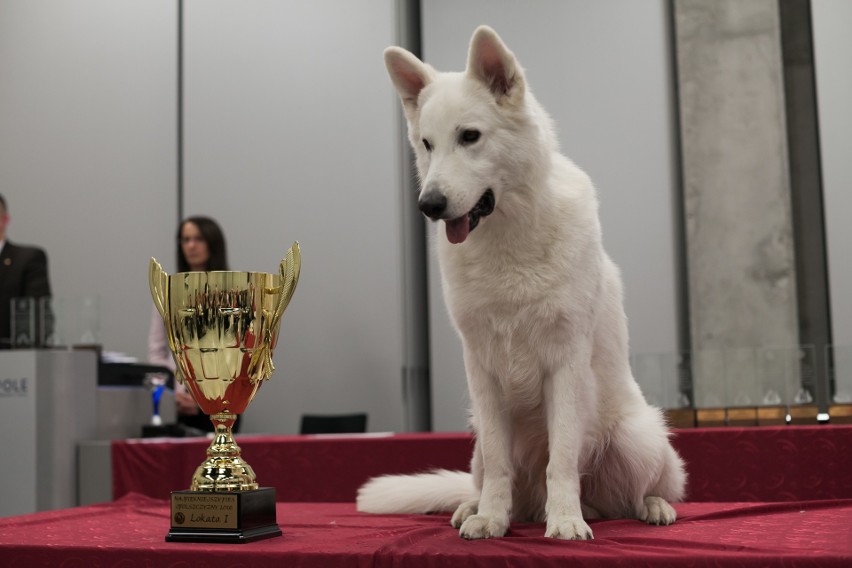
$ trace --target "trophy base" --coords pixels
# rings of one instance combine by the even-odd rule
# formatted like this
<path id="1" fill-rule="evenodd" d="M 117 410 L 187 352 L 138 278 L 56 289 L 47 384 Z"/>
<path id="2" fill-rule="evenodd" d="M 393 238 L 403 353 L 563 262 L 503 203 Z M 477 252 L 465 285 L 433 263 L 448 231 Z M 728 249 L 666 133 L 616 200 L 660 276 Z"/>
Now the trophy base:
<path id="1" fill-rule="evenodd" d="M 239 531 L 217 530 L 193 529 L 171 529 L 165 539 L 168 542 L 184 542 L 237 544 L 250 542 L 263 539 L 281 536 L 282 532 L 278 525 L 272 525 L 265 527 L 260 527 Z"/>
<path id="2" fill-rule="evenodd" d="M 169 542 L 238 543 L 244 543 L 283 535 L 276 521 L 275 488 L 265 487 L 256 490 L 223 492 L 176 491 L 171 493 L 171 529 L 164 539 Z"/>

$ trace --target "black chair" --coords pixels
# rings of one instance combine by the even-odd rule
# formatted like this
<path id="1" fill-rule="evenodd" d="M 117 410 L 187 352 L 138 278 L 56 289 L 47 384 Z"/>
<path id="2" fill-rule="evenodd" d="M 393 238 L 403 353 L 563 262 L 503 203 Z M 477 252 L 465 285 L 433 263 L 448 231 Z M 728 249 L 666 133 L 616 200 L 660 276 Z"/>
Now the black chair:
<path id="1" fill-rule="evenodd" d="M 363 433 L 367 431 L 367 413 L 353 413 L 355 414 L 335 415 L 312 415 L 308 414 L 302 415 L 301 419 L 300 434 L 325 434 L 348 433 Z"/>

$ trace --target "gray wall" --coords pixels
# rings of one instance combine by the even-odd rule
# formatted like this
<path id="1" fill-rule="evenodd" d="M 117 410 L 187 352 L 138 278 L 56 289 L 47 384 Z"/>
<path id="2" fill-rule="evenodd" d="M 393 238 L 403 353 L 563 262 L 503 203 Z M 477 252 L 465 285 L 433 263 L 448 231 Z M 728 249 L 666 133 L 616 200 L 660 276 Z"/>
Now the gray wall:
<path id="1" fill-rule="evenodd" d="M 147 262 L 152 253 L 172 257 L 177 204 L 176 185 L 176 9 L 174 0 L 37 0 L 0 0 L 0 192 L 6 197 L 12 218 L 7 237 L 14 242 L 38 244 L 47 250 L 53 292 L 77 305 L 82 297 L 99 296 L 101 301 L 101 337 L 105 348 L 144 356 L 151 305 L 147 282 Z"/>
<path id="2" fill-rule="evenodd" d="M 401 379 L 402 357 L 402 311 L 399 164 L 393 160 L 398 148 L 396 101 L 389 87 L 381 55 L 383 48 L 397 41 L 393 1 L 359 0 L 355 1 L 185 0 L 185 214 L 208 214 L 220 221 L 227 236 L 232 269 L 273 271 L 294 239 L 300 242 L 303 260 L 300 283 L 284 317 L 275 359 L 277 370 L 244 417 L 246 430 L 296 432 L 300 413 L 369 412 L 371 430 L 402 430 L 403 422 Z"/>
<path id="3" fill-rule="evenodd" d="M 830 302 L 831 308 L 832 340 L 836 348 L 833 353 L 836 387 L 836 402 L 852 403 L 852 250 L 852 224 L 848 221 L 852 207 L 852 161 L 850 155 L 852 124 L 852 62 L 852 3 L 844 0 L 812 0 L 815 63 L 819 117 L 820 139 Z"/>
<path id="4" fill-rule="evenodd" d="M 670 354 L 678 350 L 678 314 L 676 282 L 675 219 L 676 160 L 673 94 L 667 17 L 664 0 L 644 2 L 625 0 L 598 2 L 553 0 L 531 2 L 430 0 L 423 3 L 423 57 L 440 70 L 463 70 L 472 29 L 482 23 L 493 26 L 520 60 L 532 90 L 556 122 L 562 150 L 590 175 L 598 190 L 605 247 L 623 272 L 632 351 Z M 433 429 L 450 431 L 464 429 L 466 388 L 460 344 L 450 325 L 442 301 L 436 262 L 432 254 L 430 278 Z"/>
<path id="5" fill-rule="evenodd" d="M 852 208 L 852 161 L 850 136 L 852 131 L 852 36 L 849 32 L 852 27 L 852 3 L 845 0 L 812 0 L 814 45 L 820 129 L 820 143 L 829 271 L 829 282 L 832 311 L 833 342 L 838 345 L 852 346 L 852 249 L 852 224 L 848 221 Z"/>
<path id="6" fill-rule="evenodd" d="M 276 373 L 246 415 L 246 431 L 295 432 L 299 412 L 370 411 L 372 430 L 401 430 L 402 302 L 400 230 L 398 102 L 382 66 L 381 49 L 396 42 L 396 1 L 265 1 L 185 0 L 185 213 L 214 215 L 224 225 L 235 269 L 273 270 L 293 239 L 304 246 L 303 280 L 283 321 Z M 10 239 L 46 247 L 56 295 L 72 298 L 98 294 L 102 299 L 102 340 L 105 348 L 144 358 L 151 303 L 146 280 L 147 258 L 155 255 L 172 271 L 177 203 L 177 4 L 175 0 L 0 0 L 0 188 L 11 207 Z M 441 69 L 462 69 L 471 31 L 480 23 L 492 24 L 520 57 L 534 91 L 557 122 L 564 151 L 591 175 L 599 188 L 605 245 L 624 271 L 633 352 L 672 352 L 678 347 L 673 193 L 675 182 L 671 67 L 665 1 L 571 1 L 505 2 L 423 0 L 424 57 Z M 835 340 L 852 344 L 850 233 L 843 213 L 849 210 L 849 68 L 849 3 L 814 0 L 814 13 Z M 458 342 L 446 319 L 432 265 L 431 303 L 434 428 L 440 430 L 463 429 L 465 385 Z"/>

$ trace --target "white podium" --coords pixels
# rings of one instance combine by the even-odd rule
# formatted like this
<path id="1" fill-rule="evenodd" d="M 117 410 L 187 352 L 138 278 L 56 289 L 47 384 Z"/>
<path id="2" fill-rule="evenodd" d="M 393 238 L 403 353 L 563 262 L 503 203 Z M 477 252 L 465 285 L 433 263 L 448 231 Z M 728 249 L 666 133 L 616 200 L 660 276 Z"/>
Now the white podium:
<path id="1" fill-rule="evenodd" d="M 12 350 L 0 352 L 0 459 L 3 463 L 3 474 L 0 478 L 0 516 L 20 515 L 39 511 L 71 507 L 77 504 L 77 476 L 76 459 L 78 442 L 95 439 L 97 430 L 97 354 L 92 350 Z"/>

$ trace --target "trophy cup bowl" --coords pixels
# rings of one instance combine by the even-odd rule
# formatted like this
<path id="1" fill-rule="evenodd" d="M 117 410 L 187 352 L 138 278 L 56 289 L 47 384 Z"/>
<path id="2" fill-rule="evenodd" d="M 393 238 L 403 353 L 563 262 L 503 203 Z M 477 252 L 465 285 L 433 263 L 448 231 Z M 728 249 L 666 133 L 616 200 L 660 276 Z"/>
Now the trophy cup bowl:
<path id="1" fill-rule="evenodd" d="M 232 437 L 232 428 L 237 416 L 243 413 L 255 396 L 262 382 L 270 378 L 274 370 L 272 355 L 277 342 L 280 320 L 296 288 L 301 264 L 299 244 L 295 242 L 279 265 L 279 274 L 234 271 L 188 272 L 168 275 L 153 257 L 149 264 L 149 282 L 153 300 L 164 322 L 168 344 L 177 365 L 177 375 L 214 426 L 214 438 L 207 451 L 207 458 L 194 472 L 189 491 L 172 492 L 172 530 L 166 540 L 233 542 L 242 542 L 276 534 L 257 535 L 244 529 L 258 528 L 251 518 L 240 518 L 239 512 L 262 509 L 268 513 L 271 494 L 271 511 L 274 528 L 267 522 L 268 531 L 281 533 L 274 521 L 274 488 L 259 488 L 253 469 L 241 457 L 240 449 Z M 192 503 L 203 504 L 207 511 L 215 510 L 214 503 L 231 504 L 217 514 L 194 514 Z M 229 492 L 234 499 L 222 499 Z M 218 522 L 226 519 L 227 527 Z"/>

